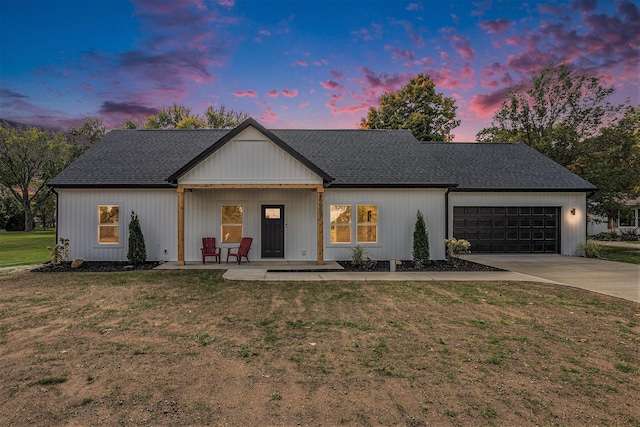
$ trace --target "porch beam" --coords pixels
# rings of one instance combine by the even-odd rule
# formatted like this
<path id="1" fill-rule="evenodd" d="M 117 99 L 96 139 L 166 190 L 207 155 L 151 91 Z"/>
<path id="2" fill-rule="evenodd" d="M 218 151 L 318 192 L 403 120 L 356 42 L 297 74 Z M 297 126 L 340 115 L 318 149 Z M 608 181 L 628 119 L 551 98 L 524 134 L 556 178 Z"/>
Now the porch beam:
<path id="1" fill-rule="evenodd" d="M 318 184 L 181 184 L 177 187 L 184 190 L 191 189 L 273 189 L 277 188 L 282 189 L 311 189 L 315 190 L 319 187 Z"/>
<path id="2" fill-rule="evenodd" d="M 324 255 L 323 250 L 324 246 L 323 233 L 323 226 L 324 222 L 323 215 L 323 211 L 324 203 L 323 205 L 324 186 L 316 186 L 317 200 L 317 265 L 324 265 Z"/>
<path id="3" fill-rule="evenodd" d="M 185 265 L 184 256 L 184 197 L 185 189 L 179 186 L 177 190 L 178 196 L 178 256 L 177 265 L 181 266 Z"/>

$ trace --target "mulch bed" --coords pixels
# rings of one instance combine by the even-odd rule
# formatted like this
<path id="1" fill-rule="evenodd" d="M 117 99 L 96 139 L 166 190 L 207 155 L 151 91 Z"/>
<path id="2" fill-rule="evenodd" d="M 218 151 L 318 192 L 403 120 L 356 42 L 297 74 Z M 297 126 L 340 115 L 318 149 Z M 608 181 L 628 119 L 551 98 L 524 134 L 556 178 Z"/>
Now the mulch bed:
<path id="1" fill-rule="evenodd" d="M 417 267 L 413 261 L 401 261 L 402 263 L 396 266 L 396 271 L 401 272 L 469 272 L 492 271 L 506 271 L 501 269 L 481 264 L 476 263 L 462 259 L 459 261 L 457 266 L 453 265 L 450 261 L 446 260 L 431 261 L 430 263 L 421 267 Z M 390 263 L 387 259 L 386 261 L 372 261 L 366 266 L 355 266 L 349 261 L 337 261 L 344 269 L 315 269 L 297 270 L 269 269 L 268 272 L 346 272 L 390 272 Z"/>
<path id="2" fill-rule="evenodd" d="M 47 263 L 31 271 L 48 273 L 57 272 L 114 272 L 146 270 L 150 270 L 160 265 L 160 262 L 148 262 L 141 264 L 135 265 L 125 262 L 86 261 L 77 268 L 71 269 L 71 263 L 54 264 Z M 432 261 L 420 268 L 416 267 L 413 261 L 404 261 L 399 265 L 396 266 L 396 271 L 403 272 L 418 271 L 445 272 L 504 271 L 500 269 L 462 259 L 455 267 L 451 262 L 442 260 Z M 372 261 L 366 266 L 356 266 L 352 265 L 351 261 L 337 261 L 343 268 L 343 270 L 330 270 L 325 269 L 311 270 L 283 270 L 269 269 L 268 272 L 320 272 L 343 271 L 366 272 L 386 272 L 390 271 L 390 264 L 388 260 L 386 261 Z"/>
<path id="3" fill-rule="evenodd" d="M 47 263 L 33 270 L 35 272 L 115 272 L 141 270 L 150 270 L 158 266 L 161 262 L 148 262 L 136 265 L 132 265 L 127 262 L 114 262 L 92 261 L 84 261 L 79 267 L 72 269 L 71 267 L 71 263 L 65 263 L 57 264 Z"/>
<path id="4" fill-rule="evenodd" d="M 456 266 L 448 260 L 443 260 L 431 261 L 427 264 L 422 266 L 421 268 L 417 267 L 413 261 L 401 261 L 402 263 L 396 266 L 396 271 L 403 272 L 409 272 L 413 271 L 418 272 L 422 271 L 427 272 L 463 272 L 486 271 L 505 271 L 501 269 L 461 259 Z M 364 272 L 371 271 L 373 272 L 378 271 L 382 272 L 386 271 L 390 271 L 390 261 L 372 261 L 371 267 L 354 266 L 350 261 L 337 261 L 346 271 L 355 271 Z"/>

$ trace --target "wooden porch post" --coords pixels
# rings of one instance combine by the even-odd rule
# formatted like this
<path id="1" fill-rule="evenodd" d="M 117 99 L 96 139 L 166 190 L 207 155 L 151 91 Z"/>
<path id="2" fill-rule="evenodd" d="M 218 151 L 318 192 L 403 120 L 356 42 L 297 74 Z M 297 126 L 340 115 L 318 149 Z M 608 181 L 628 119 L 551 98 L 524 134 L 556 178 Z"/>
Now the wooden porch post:
<path id="1" fill-rule="evenodd" d="M 184 188 L 179 186 L 177 190 L 178 194 L 178 256 L 177 265 L 181 266 L 185 265 L 184 256 Z"/>
<path id="2" fill-rule="evenodd" d="M 323 215 L 323 203 L 324 187 L 320 186 L 316 188 L 317 196 L 317 265 L 324 265 L 324 257 L 323 250 L 324 246 L 323 233 L 323 226 L 324 222 Z"/>

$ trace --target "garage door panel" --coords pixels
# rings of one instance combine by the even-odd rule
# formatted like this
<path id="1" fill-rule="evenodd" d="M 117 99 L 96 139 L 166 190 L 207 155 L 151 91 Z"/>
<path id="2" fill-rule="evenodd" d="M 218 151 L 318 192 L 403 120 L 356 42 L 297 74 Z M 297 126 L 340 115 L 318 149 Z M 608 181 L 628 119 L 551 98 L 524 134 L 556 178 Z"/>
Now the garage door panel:
<path id="1" fill-rule="evenodd" d="M 472 243 L 471 251 L 477 253 L 559 253 L 559 223 L 558 219 L 560 210 L 558 207 L 463 207 L 457 206 L 453 208 L 454 216 L 453 221 L 454 237 L 467 239 Z"/>

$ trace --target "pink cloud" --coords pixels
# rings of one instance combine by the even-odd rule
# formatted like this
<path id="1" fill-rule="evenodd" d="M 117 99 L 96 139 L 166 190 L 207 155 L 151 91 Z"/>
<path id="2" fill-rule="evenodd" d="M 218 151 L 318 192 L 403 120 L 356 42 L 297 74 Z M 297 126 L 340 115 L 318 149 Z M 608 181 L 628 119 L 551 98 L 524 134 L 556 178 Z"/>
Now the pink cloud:
<path id="1" fill-rule="evenodd" d="M 415 11 L 422 10 L 423 6 L 422 7 L 422 3 L 409 3 L 409 4 L 406 8 L 406 10 L 411 11 Z"/>
<path id="2" fill-rule="evenodd" d="M 412 22 L 404 20 L 391 20 L 392 24 L 400 25 L 404 28 L 407 33 L 409 37 L 416 46 L 421 47 L 425 46 L 425 42 L 421 35 L 416 32 Z"/>
<path id="3" fill-rule="evenodd" d="M 300 60 L 296 62 L 296 65 L 304 67 L 307 67 L 308 66 L 308 62 Z"/>
<path id="4" fill-rule="evenodd" d="M 475 50 L 471 46 L 468 37 L 456 34 L 456 30 L 453 28 L 442 28 L 441 32 L 446 40 L 450 40 L 453 47 L 463 59 L 467 60 L 471 60 L 475 59 L 476 55 Z"/>
<path id="5" fill-rule="evenodd" d="M 320 83 L 325 89 L 330 90 L 344 90 L 345 88 L 344 86 L 339 83 L 332 80 L 329 80 L 325 82 L 320 82 Z"/>
<path id="6" fill-rule="evenodd" d="M 277 98 L 279 94 L 278 90 L 272 90 L 267 92 L 267 96 L 273 98 Z"/>
<path id="7" fill-rule="evenodd" d="M 278 121 L 278 115 L 272 111 L 272 107 L 267 107 L 265 111 L 260 115 L 260 121 L 266 123 L 274 123 Z"/>
<path id="8" fill-rule="evenodd" d="M 481 28 L 485 29 L 488 33 L 493 34 L 498 34 L 502 33 L 508 29 L 508 28 L 514 23 L 503 18 L 498 18 L 500 19 L 484 21 L 480 23 Z"/>
<path id="9" fill-rule="evenodd" d="M 257 97 L 257 93 L 251 90 L 247 90 L 249 91 L 237 91 L 232 93 L 237 97 L 249 97 L 253 98 Z"/>
<path id="10" fill-rule="evenodd" d="M 485 118 L 490 117 L 499 106 L 501 105 L 505 98 L 506 94 L 510 88 L 502 88 L 488 94 L 477 94 L 473 96 L 469 108 L 471 111 L 475 112 L 478 117 Z"/>
<path id="11" fill-rule="evenodd" d="M 316 66 L 327 66 L 329 64 L 328 60 L 324 59 L 322 59 L 318 61 L 314 61 L 313 64 Z"/>
<path id="12" fill-rule="evenodd" d="M 358 39 L 364 40 L 365 41 L 369 41 L 382 38 L 382 25 L 373 23 L 369 28 L 362 28 L 356 31 L 353 31 L 351 34 Z"/>
<path id="13" fill-rule="evenodd" d="M 296 89 L 291 90 L 283 89 L 282 91 L 282 95 L 289 98 L 296 97 L 298 94 L 298 90 Z"/>
<path id="14" fill-rule="evenodd" d="M 267 36 L 271 36 L 271 32 L 267 30 L 261 30 L 258 32 L 260 35 Z"/>
<path id="15" fill-rule="evenodd" d="M 344 73 L 336 70 L 329 70 L 330 74 L 334 77 L 333 78 L 337 80 L 342 78 L 344 77 Z"/>
<path id="16" fill-rule="evenodd" d="M 300 104 L 299 104 L 297 108 L 300 109 L 304 109 L 308 107 L 309 107 L 310 103 L 308 102 L 304 102 Z"/>
<path id="17" fill-rule="evenodd" d="M 384 45 L 385 49 L 391 51 L 393 60 L 394 59 L 398 59 L 412 61 L 416 61 L 416 59 L 412 50 L 404 50 L 398 49 L 390 45 Z"/>
<path id="18" fill-rule="evenodd" d="M 475 72 L 469 63 L 465 63 L 461 69 L 456 70 L 447 65 L 439 69 L 428 69 L 426 70 L 437 87 L 441 87 L 448 90 L 456 90 L 462 88 L 469 89 L 475 86 Z"/>

